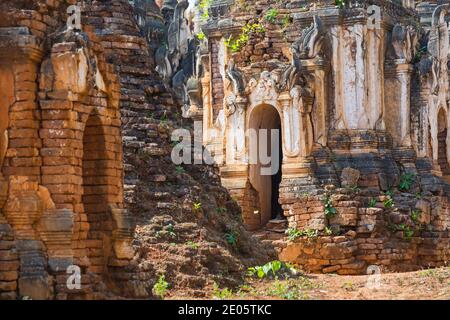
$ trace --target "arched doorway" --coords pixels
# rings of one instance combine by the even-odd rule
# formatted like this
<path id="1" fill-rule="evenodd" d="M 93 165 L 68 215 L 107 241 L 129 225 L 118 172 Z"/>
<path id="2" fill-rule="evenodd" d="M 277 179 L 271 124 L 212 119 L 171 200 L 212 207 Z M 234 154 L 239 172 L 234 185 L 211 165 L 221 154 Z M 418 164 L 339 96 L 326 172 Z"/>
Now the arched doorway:
<path id="1" fill-rule="evenodd" d="M 278 111 L 272 105 L 260 105 L 252 110 L 249 119 L 249 144 L 250 162 L 249 177 L 252 187 L 257 191 L 259 203 L 255 207 L 259 208 L 260 220 L 260 227 L 265 226 L 271 219 L 284 218 L 283 211 L 279 201 L 279 190 L 282 177 L 282 143 L 281 120 Z"/>
<path id="2" fill-rule="evenodd" d="M 448 162 L 447 151 L 447 115 L 445 109 L 441 108 L 438 114 L 438 164 L 443 177 L 450 175 L 450 167 Z"/>
<path id="3" fill-rule="evenodd" d="M 91 273 L 99 275 L 103 277 L 107 274 L 107 265 L 111 250 L 112 219 L 108 206 L 108 170 L 113 170 L 108 165 L 108 153 L 106 147 L 104 128 L 98 115 L 92 113 L 87 120 L 83 137 L 83 151 L 82 172 L 83 186 L 82 203 L 89 227 L 87 236 L 88 244 L 87 248 L 90 265 L 88 269 Z"/>

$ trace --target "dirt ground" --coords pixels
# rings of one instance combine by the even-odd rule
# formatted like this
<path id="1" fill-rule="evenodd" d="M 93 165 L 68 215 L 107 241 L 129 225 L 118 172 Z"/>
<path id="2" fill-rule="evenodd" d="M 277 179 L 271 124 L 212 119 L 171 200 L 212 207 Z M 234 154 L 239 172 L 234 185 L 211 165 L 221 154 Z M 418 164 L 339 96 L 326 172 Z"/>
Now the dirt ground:
<path id="1" fill-rule="evenodd" d="M 234 290 L 226 288 L 211 288 L 208 299 L 235 299 L 244 300 L 263 299 L 277 300 L 281 299 L 294 300 L 375 300 L 379 299 L 388 300 L 450 300 L 450 266 L 445 268 L 433 269 L 404 273 L 394 273 L 380 274 L 380 277 L 363 275 L 359 276 L 342 276 L 331 274 L 313 274 L 303 275 L 287 280 L 265 280 L 247 279 L 244 284 Z M 168 299 L 188 298 L 182 294 L 179 296 L 175 291 L 168 295 Z"/>

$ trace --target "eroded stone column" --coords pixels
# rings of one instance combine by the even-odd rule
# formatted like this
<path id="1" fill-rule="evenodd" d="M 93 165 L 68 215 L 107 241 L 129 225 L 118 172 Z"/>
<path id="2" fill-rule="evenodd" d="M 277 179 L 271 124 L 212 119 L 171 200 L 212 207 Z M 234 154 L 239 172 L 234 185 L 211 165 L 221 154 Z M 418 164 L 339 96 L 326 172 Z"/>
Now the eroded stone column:
<path id="1" fill-rule="evenodd" d="M 327 124 L 327 105 L 328 97 L 327 92 L 326 75 L 327 69 L 325 61 L 319 57 L 315 59 L 307 60 L 303 60 L 302 64 L 314 79 L 314 88 L 315 110 L 313 111 L 315 114 L 315 122 L 313 138 L 313 143 L 325 146 L 327 142 L 328 129 Z M 305 103 L 304 108 L 311 108 L 313 107 Z M 305 113 L 310 113 L 311 111 Z"/>
<path id="2" fill-rule="evenodd" d="M 389 117 L 386 117 L 385 121 L 388 132 L 392 135 L 394 142 L 394 146 L 399 147 L 411 147 L 411 135 L 410 112 L 410 94 L 411 74 L 413 69 L 411 65 L 404 60 L 394 60 L 388 62 L 386 65 L 385 75 L 386 107 L 389 111 Z"/>

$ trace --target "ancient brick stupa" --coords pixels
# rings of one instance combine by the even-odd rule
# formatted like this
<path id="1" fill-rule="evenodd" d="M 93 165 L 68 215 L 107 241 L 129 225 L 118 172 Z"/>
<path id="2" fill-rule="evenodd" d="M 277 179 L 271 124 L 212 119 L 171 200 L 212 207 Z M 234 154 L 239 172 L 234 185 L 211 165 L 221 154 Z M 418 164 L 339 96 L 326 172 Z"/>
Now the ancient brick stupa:
<path id="1" fill-rule="evenodd" d="M 350 274 L 361 272 L 367 264 L 374 263 L 401 269 L 424 265 L 441 265 L 449 252 L 449 161 L 450 155 L 448 62 L 449 58 L 448 3 L 374 0 L 370 1 L 347 1 L 339 8 L 334 1 L 288 1 L 278 6 L 262 1 L 214 1 L 209 12 L 209 20 L 201 27 L 206 37 L 201 56 L 202 73 L 198 78 L 198 86 L 203 98 L 191 106 L 194 115 L 203 114 L 204 142 L 220 163 L 222 181 L 242 206 L 244 223 L 248 229 L 256 230 L 275 223 L 272 219 L 285 215 L 291 230 L 303 230 L 305 234 L 322 235 L 315 241 L 298 239 L 280 252 L 283 259 L 305 265 L 312 270 Z M 252 148 L 271 136 L 257 136 L 247 133 L 252 129 L 282 130 L 280 142 L 272 140 L 272 151 L 282 150 L 277 159 L 272 155 L 272 162 L 281 162 L 281 174 L 263 175 L 262 170 L 267 163 L 252 158 Z"/>

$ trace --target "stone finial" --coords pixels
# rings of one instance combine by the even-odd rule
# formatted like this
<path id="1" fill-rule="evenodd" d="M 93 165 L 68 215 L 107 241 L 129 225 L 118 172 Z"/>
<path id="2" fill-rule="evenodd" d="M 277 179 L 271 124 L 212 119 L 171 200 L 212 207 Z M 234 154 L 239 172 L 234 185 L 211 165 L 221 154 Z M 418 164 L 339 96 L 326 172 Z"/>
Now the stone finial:
<path id="1" fill-rule="evenodd" d="M 354 169 L 350 167 L 347 167 L 343 169 L 341 176 L 341 183 L 343 187 L 353 187 L 358 185 L 358 183 L 360 176 L 360 171 L 356 169 Z"/>

